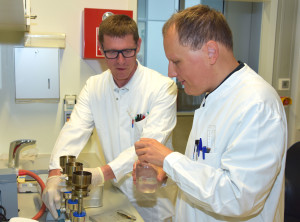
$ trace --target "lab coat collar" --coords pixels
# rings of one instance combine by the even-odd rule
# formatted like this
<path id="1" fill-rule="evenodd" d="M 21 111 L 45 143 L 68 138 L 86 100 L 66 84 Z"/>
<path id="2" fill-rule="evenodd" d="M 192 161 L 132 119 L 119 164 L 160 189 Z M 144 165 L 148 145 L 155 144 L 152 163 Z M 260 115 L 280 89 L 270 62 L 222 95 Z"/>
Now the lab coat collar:
<path id="1" fill-rule="evenodd" d="M 204 107 L 207 102 L 207 97 L 212 94 L 217 94 L 218 96 L 222 96 L 222 94 L 226 92 L 226 90 L 230 88 L 230 84 L 234 84 L 230 81 L 227 81 L 234 73 L 236 77 L 238 73 L 239 73 L 243 72 L 245 69 L 245 67 L 248 67 L 247 64 L 239 61 L 239 65 L 230 73 L 228 75 L 221 83 L 218 87 L 211 92 L 206 94 L 204 98 L 200 107 Z"/>

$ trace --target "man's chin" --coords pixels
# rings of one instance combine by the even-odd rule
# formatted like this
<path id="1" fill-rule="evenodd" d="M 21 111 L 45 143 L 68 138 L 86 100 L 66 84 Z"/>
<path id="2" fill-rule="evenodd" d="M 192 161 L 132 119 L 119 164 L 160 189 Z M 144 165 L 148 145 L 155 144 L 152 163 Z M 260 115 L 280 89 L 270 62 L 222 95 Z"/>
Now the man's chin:
<path id="1" fill-rule="evenodd" d="M 192 97 L 192 91 L 191 93 L 187 87 L 184 87 L 184 91 L 187 95 L 191 95 Z"/>

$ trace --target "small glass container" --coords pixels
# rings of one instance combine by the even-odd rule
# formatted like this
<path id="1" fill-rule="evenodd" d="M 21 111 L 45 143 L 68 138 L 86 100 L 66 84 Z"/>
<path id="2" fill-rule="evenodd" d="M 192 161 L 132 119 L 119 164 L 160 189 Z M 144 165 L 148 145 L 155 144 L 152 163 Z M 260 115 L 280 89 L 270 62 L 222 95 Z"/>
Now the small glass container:
<path id="1" fill-rule="evenodd" d="M 158 185 L 157 176 L 157 171 L 150 165 L 152 164 L 138 162 L 136 165 L 136 186 L 137 190 L 143 193 L 154 193 L 156 190 Z"/>

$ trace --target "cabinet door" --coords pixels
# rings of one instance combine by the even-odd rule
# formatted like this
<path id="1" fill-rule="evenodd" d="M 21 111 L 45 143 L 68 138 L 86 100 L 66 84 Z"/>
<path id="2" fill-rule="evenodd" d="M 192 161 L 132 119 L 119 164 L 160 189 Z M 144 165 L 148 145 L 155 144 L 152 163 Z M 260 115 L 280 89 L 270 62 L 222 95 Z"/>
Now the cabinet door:
<path id="1" fill-rule="evenodd" d="M 59 102 L 59 48 L 15 48 L 15 72 L 16 94 L 16 101 L 26 101 L 28 102 L 36 100 Z"/>
<path id="2" fill-rule="evenodd" d="M 30 0 L 0 0 L 0 31 L 29 31 L 30 27 Z"/>

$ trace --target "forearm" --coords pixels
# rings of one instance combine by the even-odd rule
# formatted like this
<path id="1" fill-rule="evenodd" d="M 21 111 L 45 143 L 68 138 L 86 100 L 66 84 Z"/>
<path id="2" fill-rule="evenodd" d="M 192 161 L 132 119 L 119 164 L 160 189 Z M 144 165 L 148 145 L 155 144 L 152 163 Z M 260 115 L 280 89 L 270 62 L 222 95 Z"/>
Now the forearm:
<path id="1" fill-rule="evenodd" d="M 59 160 L 61 156 L 69 155 L 78 157 L 78 156 L 86 144 L 89 139 L 94 128 L 94 122 L 93 117 L 89 108 L 89 100 L 87 91 L 86 86 L 82 91 L 79 97 L 78 101 L 73 110 L 70 120 L 66 122 L 61 131 L 57 139 L 52 152 L 50 160 L 49 170 L 61 168 Z"/>
<path id="2" fill-rule="evenodd" d="M 106 172 L 109 179 L 114 179 L 114 178 L 118 181 L 122 178 L 128 173 L 132 172 L 132 167 L 134 163 L 137 158 L 136 157 L 135 151 L 133 146 L 125 150 L 121 153 L 115 159 L 110 162 L 109 162 L 107 167 L 109 168 L 108 172 Z"/>
<path id="3" fill-rule="evenodd" d="M 49 171 L 48 176 L 49 177 L 53 176 L 57 176 L 58 174 L 58 176 L 62 174 L 61 173 L 60 169 L 53 169 Z"/>
<path id="4" fill-rule="evenodd" d="M 105 181 L 110 180 L 115 178 L 115 174 L 114 173 L 109 165 L 105 165 L 101 167 L 102 173 L 103 171 L 104 179 Z"/>

